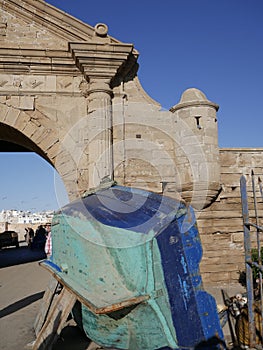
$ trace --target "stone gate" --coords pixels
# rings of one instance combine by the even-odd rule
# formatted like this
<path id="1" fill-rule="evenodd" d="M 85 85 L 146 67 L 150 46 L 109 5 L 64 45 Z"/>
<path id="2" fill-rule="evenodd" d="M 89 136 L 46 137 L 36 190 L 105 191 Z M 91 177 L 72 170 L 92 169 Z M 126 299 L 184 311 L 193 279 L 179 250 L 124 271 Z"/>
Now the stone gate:
<path id="1" fill-rule="evenodd" d="M 137 77 L 138 65 L 138 53 L 132 44 L 123 43 L 110 36 L 106 24 L 98 23 L 94 28 L 42 1 L 26 0 L 0 0 L 1 17 L 0 24 L 0 150 L 27 150 L 37 153 L 54 167 L 62 178 L 70 199 L 74 199 L 108 179 L 113 180 L 122 185 L 133 186 L 181 198 L 193 205 L 196 211 L 204 249 L 204 256 L 202 265 L 203 279 L 208 282 L 229 282 L 238 279 L 237 271 L 243 267 L 242 222 L 238 189 L 238 180 L 241 173 L 249 174 L 251 166 L 256 167 L 255 171 L 262 174 L 263 161 L 262 150 L 243 150 L 219 149 L 217 127 L 217 104 L 208 100 L 203 92 L 193 88 L 186 90 L 178 103 L 166 111 L 143 90 Z"/>

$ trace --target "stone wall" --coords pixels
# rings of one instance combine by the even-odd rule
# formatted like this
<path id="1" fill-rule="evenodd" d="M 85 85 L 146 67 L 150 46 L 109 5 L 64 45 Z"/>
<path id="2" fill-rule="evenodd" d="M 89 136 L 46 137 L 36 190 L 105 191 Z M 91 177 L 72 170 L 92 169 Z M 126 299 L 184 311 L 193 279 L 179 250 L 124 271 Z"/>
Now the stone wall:
<path id="1" fill-rule="evenodd" d="M 58 172 L 64 183 L 70 199 L 74 199 L 89 189 L 98 186 L 103 179 L 108 178 L 124 185 L 139 187 L 161 193 L 166 192 L 180 193 L 183 199 L 198 208 L 208 205 L 214 199 L 219 189 L 219 173 L 216 113 L 218 106 L 207 99 L 205 95 L 197 89 L 188 89 L 182 95 L 180 102 L 172 107 L 170 111 L 163 111 L 158 103 L 150 98 L 141 86 L 137 75 L 138 65 L 137 61 L 138 53 L 133 45 L 120 42 L 108 35 L 108 26 L 100 23 L 93 28 L 43 2 L 33 2 L 29 0 L 0 0 L 2 15 L 2 31 L 0 35 L 0 84 L 0 140 L 18 144 L 23 147 L 35 152 L 48 161 Z"/>
<path id="2" fill-rule="evenodd" d="M 244 269 L 241 209 L 239 187 L 239 179 L 242 172 L 249 177 L 252 167 L 257 175 L 262 175 L 263 161 L 262 150 L 244 149 L 219 149 L 217 127 L 217 104 L 208 100 L 203 92 L 194 88 L 186 89 L 179 102 L 166 112 L 144 91 L 137 76 L 138 64 L 138 53 L 132 44 L 123 43 L 109 36 L 107 25 L 99 23 L 94 28 L 41 1 L 25 0 L 0 0 L 1 18 L 0 31 L 0 140 L 17 144 L 40 155 L 56 169 L 64 183 L 71 201 L 107 178 L 124 185 L 138 187 L 184 199 L 196 209 L 204 253 L 201 268 L 204 281 L 214 283 L 237 281 L 238 271 Z"/>
<path id="3" fill-rule="evenodd" d="M 255 221 L 251 175 L 253 169 L 255 176 L 255 183 L 257 184 L 259 175 L 263 179 L 263 149 L 220 149 L 221 176 L 221 184 L 222 188 L 218 197 L 212 205 L 198 213 L 198 226 L 201 237 L 203 249 L 203 258 L 201 264 L 201 272 L 205 283 L 219 283 L 217 284 L 238 282 L 239 276 L 239 272 L 244 270 L 245 266 L 244 261 L 243 226 L 240 187 L 240 178 L 243 173 L 247 178 L 247 184 L 249 203 L 249 208 L 251 220 Z M 263 204 L 258 185 L 256 193 L 258 204 L 258 213 L 262 221 L 263 216 Z M 255 247 L 255 233 L 251 236 Z"/>

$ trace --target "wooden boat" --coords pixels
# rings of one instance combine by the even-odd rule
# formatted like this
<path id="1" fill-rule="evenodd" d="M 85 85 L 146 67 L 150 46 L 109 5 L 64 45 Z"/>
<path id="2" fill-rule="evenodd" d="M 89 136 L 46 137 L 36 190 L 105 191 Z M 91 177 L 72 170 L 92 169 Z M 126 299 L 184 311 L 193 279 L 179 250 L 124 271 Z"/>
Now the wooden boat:
<path id="1" fill-rule="evenodd" d="M 199 271 L 199 264 L 203 254 L 193 209 L 182 202 L 151 192 L 114 185 L 110 187 L 96 191 L 63 207 L 53 218 L 52 229 L 53 255 L 42 263 L 61 283 L 72 291 L 81 303 L 81 309 L 76 318 L 82 325 L 88 337 L 101 346 L 119 349 L 145 350 L 162 349 L 225 349 L 223 335 L 220 325 L 214 298 L 203 290 L 201 277 Z"/>

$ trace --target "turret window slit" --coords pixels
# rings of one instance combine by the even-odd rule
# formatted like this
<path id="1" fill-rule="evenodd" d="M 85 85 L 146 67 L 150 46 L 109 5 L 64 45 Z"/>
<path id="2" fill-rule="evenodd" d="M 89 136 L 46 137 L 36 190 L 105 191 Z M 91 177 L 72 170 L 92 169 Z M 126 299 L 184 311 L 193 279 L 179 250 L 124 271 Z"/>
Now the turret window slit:
<path id="1" fill-rule="evenodd" d="M 201 116 L 195 116 L 197 128 L 199 129 L 203 129 L 202 128 L 200 124 L 200 122 Z"/>

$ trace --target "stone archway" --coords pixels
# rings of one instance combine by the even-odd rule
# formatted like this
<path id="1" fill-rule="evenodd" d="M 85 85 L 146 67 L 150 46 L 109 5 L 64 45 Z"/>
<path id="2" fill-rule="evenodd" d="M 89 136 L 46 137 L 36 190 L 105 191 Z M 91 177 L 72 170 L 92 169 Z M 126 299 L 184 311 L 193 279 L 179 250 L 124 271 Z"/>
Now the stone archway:
<path id="1" fill-rule="evenodd" d="M 0 35 L 1 42 L 0 55 L 4 63 L 0 68 L 0 122 L 13 128 L 26 137 L 28 146 L 37 149 L 37 153 L 49 161 L 58 172 L 63 180 L 71 201 L 99 183 L 104 178 L 114 179 L 114 169 L 119 171 L 116 177 L 120 184 L 135 186 L 139 173 L 144 183 L 151 184 L 150 190 L 162 192 L 163 188 L 155 175 L 159 172 L 149 164 L 157 160 L 166 170 L 161 181 L 173 187 L 175 167 L 180 168 L 182 183 L 182 192 L 187 192 L 187 200 L 192 201 L 193 183 L 200 181 L 196 174 L 208 175 L 204 187 L 208 194 L 203 202 L 207 205 L 219 190 L 219 169 L 214 165 L 218 163 L 217 129 L 214 122 L 217 106 L 206 99 L 205 95 L 197 91 L 189 91 L 178 106 L 174 106 L 170 111 L 160 110 L 160 105 L 146 94 L 140 84 L 137 76 L 138 62 L 138 53 L 131 44 L 123 43 L 109 36 L 107 25 L 99 23 L 94 28 L 77 20 L 46 3 L 33 2 L 29 0 L 0 0 L 3 20 Z M 128 155 L 131 160 L 145 154 L 145 143 L 148 139 L 149 134 L 153 141 L 147 150 L 146 158 L 150 160 L 137 167 L 135 172 L 134 161 L 131 166 L 125 167 Z M 136 132 L 140 124 L 155 127 L 153 132 L 149 127 Z M 177 146 L 178 142 L 184 149 L 179 160 Z M 170 135 L 176 141 L 170 146 L 166 135 Z M 160 140 L 164 152 L 155 152 Z M 130 140 L 139 147 L 127 147 Z M 196 121 L 201 118 L 203 125 L 196 127 Z M 136 128 L 128 128 L 129 123 L 133 123 Z M 159 183 L 157 187 L 153 182 L 156 178 Z M 196 152 L 197 144 L 201 152 Z M 121 145 L 118 149 L 115 144 Z"/>
<path id="2" fill-rule="evenodd" d="M 120 90 L 124 80 L 132 80 L 126 77 L 136 64 L 137 51 L 133 49 L 133 45 L 121 43 L 108 35 L 107 25 L 99 24 L 93 28 L 65 14 L 49 5 L 25 0 L 23 8 L 20 0 L 2 2 L 2 25 L 0 54 L 5 62 L 4 67 L 0 67 L 0 122 L 20 133 L 10 133 L 10 142 L 16 138 L 47 160 L 59 172 L 71 201 L 92 187 L 97 186 L 104 177 L 112 178 L 112 101 L 115 93 L 113 89 Z"/>
<path id="3" fill-rule="evenodd" d="M 239 256 L 239 237 L 242 224 L 239 211 L 240 203 L 238 191 L 239 173 L 247 172 L 252 165 L 262 174 L 262 149 L 218 149 L 216 114 L 218 106 L 207 99 L 201 91 L 192 88 L 185 91 L 180 101 L 167 112 L 143 90 L 137 75 L 137 61 L 138 53 L 131 44 L 123 43 L 107 34 L 107 25 L 99 24 L 94 28 L 42 1 L 22 0 L 0 0 L 1 13 L 0 28 L 0 142 L 21 142 L 20 147 L 24 146 L 36 152 L 49 162 L 59 173 L 65 185 L 70 200 L 74 199 L 92 187 L 92 174 L 94 167 L 101 178 L 115 170 L 115 178 L 120 184 L 136 186 L 138 177 L 154 191 L 162 192 L 165 188 L 174 192 L 174 169 L 169 165 L 174 163 L 182 181 L 181 195 L 189 203 L 193 202 L 193 190 L 197 194 L 196 201 L 200 202 L 199 192 L 204 198 L 198 219 L 200 232 L 203 238 L 206 268 L 203 274 L 206 280 L 221 282 L 235 278 L 236 264 L 232 264 L 233 256 Z M 224 247 L 220 252 L 220 258 L 223 263 L 216 273 L 211 255 L 218 254 L 218 247 Z M 153 166 L 152 160 L 161 165 L 163 173 L 162 179 L 164 186 L 152 187 L 159 181 L 157 167 Z M 156 148 L 145 149 L 145 142 L 150 138 L 155 145 L 161 144 L 163 152 L 155 152 Z M 158 83 L 153 70 L 153 83 Z M 96 168 L 97 159 L 101 161 L 100 166 Z M 169 142 L 169 137 L 179 142 Z M 112 143 L 113 158 L 109 148 Z M 141 124 L 152 127 L 141 128 Z M 170 155 L 168 163 L 166 153 Z"/>
<path id="4" fill-rule="evenodd" d="M 50 161 L 39 147 L 30 139 L 21 132 L 18 130 L 6 124 L 2 123 L 0 123 L 0 148 L 2 152 L 34 152 L 36 153 L 50 163 Z"/>
<path id="5" fill-rule="evenodd" d="M 27 151 L 34 152 L 49 163 L 59 174 L 65 186 L 68 195 L 71 195 L 71 199 L 77 198 L 78 194 L 74 184 L 76 184 L 76 165 L 72 155 L 70 155 L 68 150 L 59 142 L 60 136 L 55 126 L 52 128 L 49 118 L 37 111 L 18 111 L 18 109 L 11 106 L 4 108 L 2 103 L 0 106 L 0 114 L 2 117 L 0 124 L 0 141 L 4 147 L 15 147 L 15 150 L 21 151 Z"/>

